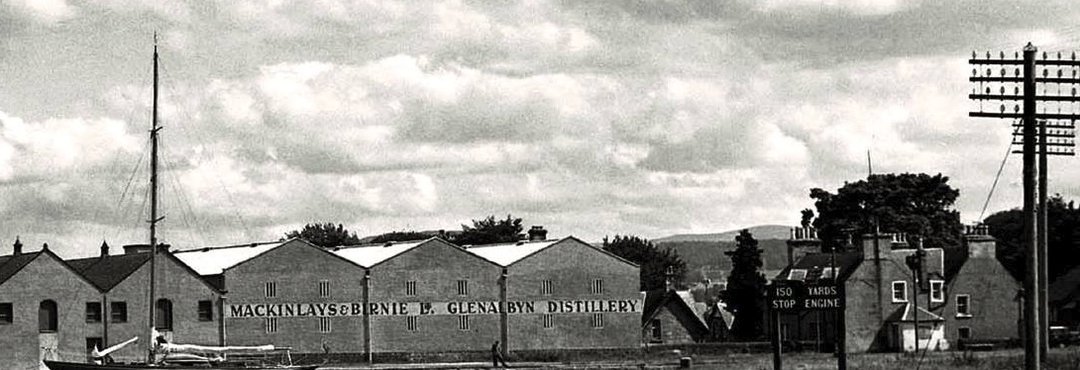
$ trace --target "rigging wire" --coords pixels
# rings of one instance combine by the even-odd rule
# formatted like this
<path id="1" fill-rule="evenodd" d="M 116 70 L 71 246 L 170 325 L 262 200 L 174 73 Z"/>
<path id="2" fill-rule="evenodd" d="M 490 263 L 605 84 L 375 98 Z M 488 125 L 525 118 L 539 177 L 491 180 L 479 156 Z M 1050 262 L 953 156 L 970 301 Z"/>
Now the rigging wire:
<path id="1" fill-rule="evenodd" d="M 998 169 L 981 211 L 978 218 L 978 222 L 982 222 L 984 216 L 995 190 L 1013 147 L 1013 141 L 1010 139 L 1006 149 L 1005 154 Z M 1014 127 L 1013 135 L 1016 135 L 1020 131 L 1022 120 L 1014 120 Z"/>

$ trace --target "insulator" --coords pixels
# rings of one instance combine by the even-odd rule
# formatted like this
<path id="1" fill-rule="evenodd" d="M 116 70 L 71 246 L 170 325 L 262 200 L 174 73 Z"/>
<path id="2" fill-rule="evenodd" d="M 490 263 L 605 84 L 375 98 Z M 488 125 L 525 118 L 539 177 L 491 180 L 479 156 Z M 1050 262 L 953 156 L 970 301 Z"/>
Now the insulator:
<path id="1" fill-rule="evenodd" d="M 1044 60 L 1048 59 L 1047 54 L 1047 53 L 1045 50 L 1042 54 L 1042 59 Z"/>
<path id="2" fill-rule="evenodd" d="M 1014 75 L 1017 77 L 1021 76 L 1020 75 L 1020 69 L 1018 68 L 1017 67 L 1014 71 Z"/>
<path id="3" fill-rule="evenodd" d="M 1041 71 L 1044 73 L 1042 73 L 1044 78 L 1048 76 L 1048 69 L 1045 68 Z"/>
<path id="4" fill-rule="evenodd" d="M 1001 104 L 1000 108 L 1000 112 L 1003 113 L 1005 112 L 1005 105 L 1003 104 Z"/>
<path id="5" fill-rule="evenodd" d="M 1005 87 L 1003 86 L 1001 86 L 1000 89 L 1000 94 L 1004 95 L 1005 91 Z"/>
<path id="6" fill-rule="evenodd" d="M 988 61 L 991 57 L 990 51 L 987 51 L 986 54 L 986 59 L 988 59 Z"/>
<path id="7" fill-rule="evenodd" d="M 1014 105 L 1014 112 L 1017 112 L 1017 114 L 1020 110 L 1020 106 L 1018 105 Z"/>
<path id="8" fill-rule="evenodd" d="M 1019 52 L 1014 51 L 1014 59 L 1019 59 Z"/>
<path id="9" fill-rule="evenodd" d="M 1062 77 L 1063 73 L 1064 72 L 1060 69 L 1058 69 L 1057 72 L 1057 77 L 1060 78 Z"/>
<path id="10" fill-rule="evenodd" d="M 1005 55 L 1003 51 L 1001 51 L 1000 54 L 1000 59 L 1005 59 Z"/>
<path id="11" fill-rule="evenodd" d="M 1076 55 L 1075 51 L 1071 53 L 1071 60 L 1076 60 Z"/>
<path id="12" fill-rule="evenodd" d="M 1077 74 L 1077 70 L 1073 69 L 1072 72 L 1072 77 L 1075 78 L 1076 78 Z"/>
<path id="13" fill-rule="evenodd" d="M 1056 59 L 1060 60 L 1062 59 L 1061 52 L 1059 51 L 1058 50 Z"/>
<path id="14" fill-rule="evenodd" d="M 1075 86 L 1071 90 L 1071 94 L 1072 96 L 1076 96 L 1077 91 Z"/>
<path id="15" fill-rule="evenodd" d="M 986 73 L 985 77 L 986 76 L 988 77 L 992 76 L 992 72 L 990 68 L 987 68 Z"/>
<path id="16" fill-rule="evenodd" d="M 973 69 L 972 72 L 972 76 L 975 77 L 977 76 L 977 69 Z M 1075 71 L 1074 72 L 1075 74 Z"/>
<path id="17" fill-rule="evenodd" d="M 1019 88 L 1018 86 L 1014 86 L 1014 95 L 1019 95 Z"/>
<path id="18" fill-rule="evenodd" d="M 1000 72 L 1000 75 L 1003 77 L 1007 76 L 1006 75 L 1006 69 L 1004 68 L 1002 68 Z"/>
<path id="19" fill-rule="evenodd" d="M 973 50 L 972 53 L 972 59 L 975 59 L 977 56 L 976 51 Z"/>
<path id="20" fill-rule="evenodd" d="M 989 95 L 991 91 L 989 86 L 988 85 L 985 89 L 985 93 Z"/>

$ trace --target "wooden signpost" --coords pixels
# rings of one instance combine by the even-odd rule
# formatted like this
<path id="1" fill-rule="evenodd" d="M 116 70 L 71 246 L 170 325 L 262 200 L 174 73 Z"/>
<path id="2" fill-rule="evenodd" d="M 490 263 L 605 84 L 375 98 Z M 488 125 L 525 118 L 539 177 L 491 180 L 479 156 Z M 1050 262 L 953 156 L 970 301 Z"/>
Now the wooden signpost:
<path id="1" fill-rule="evenodd" d="M 809 311 L 830 311 L 836 313 L 838 366 L 840 370 L 846 370 L 845 345 L 844 340 L 839 339 L 845 337 L 840 325 L 844 318 L 842 314 L 845 300 L 843 286 L 837 284 L 831 279 L 826 281 L 811 283 L 806 283 L 802 281 L 789 281 L 777 280 L 767 288 L 767 306 L 771 313 L 770 317 L 772 322 L 773 331 L 772 340 L 774 369 L 778 370 L 782 369 L 782 337 L 780 319 L 781 313 L 793 313 Z"/>

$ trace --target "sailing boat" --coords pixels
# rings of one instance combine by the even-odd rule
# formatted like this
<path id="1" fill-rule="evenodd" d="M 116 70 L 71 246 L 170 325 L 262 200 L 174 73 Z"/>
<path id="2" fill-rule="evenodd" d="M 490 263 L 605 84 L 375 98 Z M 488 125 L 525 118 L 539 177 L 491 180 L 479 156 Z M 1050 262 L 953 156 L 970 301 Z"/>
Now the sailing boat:
<path id="1" fill-rule="evenodd" d="M 158 86 L 158 60 L 157 39 L 155 34 L 155 41 L 153 57 L 153 93 L 151 141 L 151 175 L 150 179 L 151 195 L 151 206 L 149 224 L 150 256 L 149 267 L 149 315 L 148 324 L 147 359 L 141 363 L 110 363 L 108 354 L 138 340 L 138 337 L 100 351 L 95 348 L 91 355 L 96 363 L 84 363 L 43 360 L 44 364 L 51 370 L 168 369 L 192 369 L 225 370 L 239 369 L 256 370 L 260 369 L 315 370 L 319 365 L 292 365 L 286 348 L 277 348 L 272 345 L 240 347 L 242 346 L 221 347 L 175 344 L 169 343 L 155 331 L 155 285 L 156 256 L 159 252 L 156 233 L 156 224 L 164 218 L 158 216 L 157 172 L 158 158 Z M 286 364 L 266 364 L 209 359 L 196 354 L 216 354 L 266 352 L 277 352 L 283 351 Z"/>

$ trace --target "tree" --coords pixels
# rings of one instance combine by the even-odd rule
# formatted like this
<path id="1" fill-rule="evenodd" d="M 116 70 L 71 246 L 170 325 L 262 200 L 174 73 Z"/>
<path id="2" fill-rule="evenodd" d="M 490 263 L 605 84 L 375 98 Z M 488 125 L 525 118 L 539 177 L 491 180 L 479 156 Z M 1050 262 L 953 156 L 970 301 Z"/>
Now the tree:
<path id="1" fill-rule="evenodd" d="M 515 218 L 509 215 L 504 219 L 498 220 L 492 215 L 484 219 L 472 221 L 473 226 L 462 225 L 462 233 L 453 241 L 460 245 L 474 245 L 498 243 L 506 243 L 515 242 L 521 240 L 523 227 L 521 218 Z"/>
<path id="2" fill-rule="evenodd" d="M 679 257 L 677 253 L 667 248 L 661 249 L 656 247 L 651 241 L 635 236 L 628 235 L 624 236 L 616 235 L 611 239 L 604 237 L 602 248 L 606 251 L 636 264 L 640 265 L 640 289 L 646 291 L 664 289 L 669 273 L 674 284 L 680 286 L 687 271 L 686 263 Z"/>
<path id="3" fill-rule="evenodd" d="M 424 240 L 436 235 L 434 235 L 427 233 L 412 231 L 392 231 L 394 232 L 385 233 L 372 238 L 370 242 L 373 243 L 402 242 L 409 241 Z"/>
<path id="4" fill-rule="evenodd" d="M 814 199 L 818 215 L 813 224 L 817 229 L 825 250 L 842 246 L 846 238 L 874 232 L 875 226 L 882 232 L 902 232 L 914 237 L 921 237 L 926 248 L 948 248 L 960 245 L 959 237 L 962 226 L 959 219 L 959 212 L 951 208 L 960 193 L 947 184 L 949 178 L 940 174 L 934 175 L 905 173 L 901 174 L 877 174 L 853 183 L 847 183 L 834 194 L 819 188 L 810 189 L 810 197 Z"/>
<path id="5" fill-rule="evenodd" d="M 764 295 L 766 288 L 766 279 L 760 271 L 763 265 L 761 256 L 762 250 L 758 248 L 758 243 L 749 231 L 744 229 L 736 237 L 736 246 L 734 250 L 724 253 L 732 259 L 732 271 L 728 274 L 727 289 L 721 295 L 721 299 L 725 304 L 727 310 L 733 313 L 735 319 L 731 330 L 734 337 L 743 340 L 750 340 L 759 338 L 763 332 L 762 320 L 765 306 Z"/>
<path id="6" fill-rule="evenodd" d="M 299 231 L 296 230 L 285 233 L 285 238 L 300 238 L 324 248 L 331 248 L 346 245 L 353 245 L 361 243 L 355 232 L 350 232 L 344 228 L 342 224 L 335 224 L 328 222 L 321 224 L 315 223 L 306 225 Z"/>
<path id="7" fill-rule="evenodd" d="M 1080 211 L 1072 201 L 1066 202 L 1059 193 L 1047 199 L 1047 228 L 1048 278 L 1052 281 L 1080 264 Z M 1021 281 L 1026 271 L 1025 260 L 1025 248 L 1022 241 L 1023 231 L 1023 213 L 1020 208 L 994 213 L 982 221 L 988 226 L 990 234 L 997 239 L 997 257 L 1010 273 Z"/>

